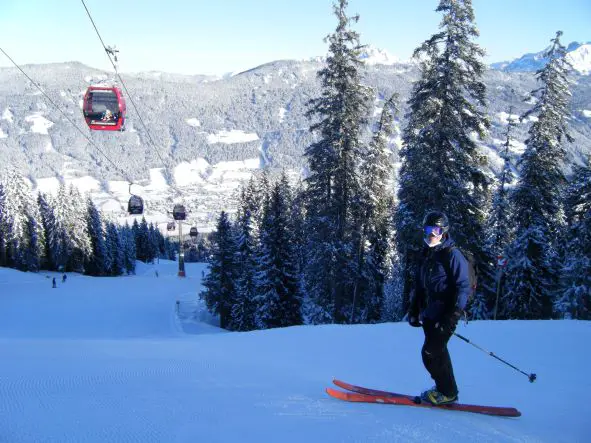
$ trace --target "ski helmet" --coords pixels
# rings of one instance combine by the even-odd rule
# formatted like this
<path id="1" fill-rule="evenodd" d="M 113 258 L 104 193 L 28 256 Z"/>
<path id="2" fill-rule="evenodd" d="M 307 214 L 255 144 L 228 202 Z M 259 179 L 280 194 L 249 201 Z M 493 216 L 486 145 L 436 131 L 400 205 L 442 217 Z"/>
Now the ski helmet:
<path id="1" fill-rule="evenodd" d="M 436 226 L 442 228 L 443 233 L 448 232 L 449 228 L 449 221 L 447 216 L 443 212 L 439 211 L 431 211 L 424 217 L 423 222 L 423 228 L 427 226 Z"/>

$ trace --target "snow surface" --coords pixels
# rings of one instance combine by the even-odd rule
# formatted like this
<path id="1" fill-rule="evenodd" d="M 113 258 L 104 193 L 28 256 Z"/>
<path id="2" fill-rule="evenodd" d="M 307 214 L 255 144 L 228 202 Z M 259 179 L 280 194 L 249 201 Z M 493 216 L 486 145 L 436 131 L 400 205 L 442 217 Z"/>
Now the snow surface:
<path id="1" fill-rule="evenodd" d="M 287 114 L 287 109 L 283 107 L 280 107 L 279 110 L 278 114 L 279 118 L 279 122 L 283 122 L 285 118 L 286 112 Z"/>
<path id="2" fill-rule="evenodd" d="M 209 134 L 207 137 L 207 142 L 210 144 L 218 143 L 231 144 L 238 143 L 242 143 L 259 140 L 258 134 L 254 133 L 247 133 L 242 130 L 232 130 L 228 131 L 222 130 L 215 134 Z"/>
<path id="3" fill-rule="evenodd" d="M 138 263 L 137 276 L 98 279 L 69 273 L 67 283 L 61 283 L 61 274 L 43 272 L 35 275 L 0 267 L 0 412 L 0 441 L 13 443 L 30 442 L 363 442 L 588 442 L 591 384 L 589 379 L 591 323 L 582 321 L 516 321 L 476 322 L 460 326 L 458 332 L 524 370 L 537 373 L 538 380 L 530 385 L 527 378 L 460 340 L 452 339 L 450 347 L 463 402 L 517 407 L 524 416 L 514 419 L 439 410 L 426 410 L 402 406 L 348 403 L 330 398 L 324 392 L 333 377 L 371 387 L 415 393 L 431 385 L 420 360 L 422 332 L 405 324 L 303 326 L 245 333 L 231 333 L 220 330 L 197 298 L 206 264 L 186 263 L 187 278 L 176 278 L 177 263 L 164 261 L 152 266 Z M 58 289 L 51 289 L 52 276 L 57 276 Z"/>
<path id="4" fill-rule="evenodd" d="M 591 110 L 582 110 L 582 114 L 587 118 L 591 118 Z"/>
<path id="5" fill-rule="evenodd" d="M 37 133 L 45 135 L 48 135 L 48 129 L 55 124 L 48 120 L 41 115 L 41 113 L 36 113 L 25 117 L 25 121 L 32 123 L 31 132 Z"/>
<path id="6" fill-rule="evenodd" d="M 4 132 L 1 127 L 0 129 L 0 138 L 7 138 L 7 134 L 5 133 Z"/>
<path id="7" fill-rule="evenodd" d="M 5 108 L 5 109 L 2 114 L 2 116 L 1 118 L 8 121 L 8 122 L 13 123 L 14 118 L 12 113 L 9 108 Z"/>
<path id="8" fill-rule="evenodd" d="M 194 127 L 200 127 L 201 125 L 200 121 L 196 118 L 188 118 L 190 119 L 186 119 L 187 124 Z"/>
<path id="9" fill-rule="evenodd" d="M 507 125 L 509 122 L 509 118 L 513 121 L 518 122 L 520 116 L 515 114 L 510 114 L 505 112 L 496 113 L 499 120 L 502 124 Z"/>

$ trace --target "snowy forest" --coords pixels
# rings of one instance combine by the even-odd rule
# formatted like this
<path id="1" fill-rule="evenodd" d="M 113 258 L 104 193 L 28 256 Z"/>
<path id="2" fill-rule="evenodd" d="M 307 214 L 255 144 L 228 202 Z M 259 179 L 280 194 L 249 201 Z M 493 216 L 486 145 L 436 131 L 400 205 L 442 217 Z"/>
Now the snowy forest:
<path id="1" fill-rule="evenodd" d="M 518 117 L 510 107 L 503 150 L 504 167 L 499 177 L 492 173 L 478 144 L 487 137 L 491 124 L 487 112 L 487 90 L 484 80 L 484 50 L 475 43 L 478 33 L 471 0 L 441 0 L 437 9 L 442 15 L 440 29 L 414 50 L 421 72 L 404 107 L 397 92 L 385 97 L 363 82 L 361 53 L 365 47 L 354 27 L 360 17 L 347 15 L 347 0 L 335 2 L 336 29 L 327 36 L 328 52 L 325 66 L 316 73 L 322 88 L 306 103 L 310 143 L 303 149 L 307 172 L 300 182 L 262 172 L 242 188 L 236 215 L 221 211 L 210 243 L 197 254 L 189 250 L 184 260 L 199 259 L 206 255 L 211 267 L 201 294 L 209 310 L 219 316 L 222 328 L 241 331 L 305 324 L 346 323 L 371 323 L 402 320 L 406 315 L 415 269 L 422 245 L 420 220 L 431 210 L 443 210 L 451 220 L 451 234 L 461 248 L 476 257 L 479 278 L 478 288 L 468 307 L 470 319 L 591 319 L 591 166 L 589 158 L 582 164 L 566 164 L 566 145 L 573 142 L 569 134 L 570 68 L 558 30 L 545 55 L 548 61 L 536 74 L 537 85 L 526 101 L 530 109 Z M 116 276 L 134 272 L 135 260 L 151 262 L 159 258 L 176 259 L 178 247 L 146 220 L 123 226 L 105 218 L 89 198 L 62 184 L 56 195 L 32 195 L 26 178 L 11 170 L 0 181 L 0 265 L 27 271 L 52 270 L 81 272 L 98 276 Z M 515 164 L 508 149 L 514 142 L 524 143 L 526 149 Z M 529 124 L 526 139 L 518 140 L 517 122 Z M 372 114 L 377 102 L 382 114 Z M 400 150 L 392 140 L 402 139 Z"/>
<path id="2" fill-rule="evenodd" d="M 136 218 L 132 225 L 121 226 L 101 215 L 90 197 L 83 197 L 75 187 L 61 184 L 56 196 L 40 193 L 36 197 L 32 194 L 28 180 L 13 169 L 0 179 L 0 266 L 11 267 L 24 271 L 36 272 L 42 270 L 69 272 L 79 272 L 94 276 L 116 276 L 134 273 L 136 260 L 151 262 L 159 258 L 175 259 L 178 247 L 162 234 L 152 223 L 148 224 L 144 217 L 139 224 Z"/>
<path id="3" fill-rule="evenodd" d="M 453 239 L 476 258 L 480 284 L 467 309 L 471 319 L 591 319 L 591 163 L 571 165 L 572 175 L 565 175 L 565 144 L 572 142 L 569 132 L 569 66 L 558 30 L 546 52 L 547 64 L 535 74 L 539 85 L 528 97 L 529 110 L 517 120 L 530 119 L 524 151 L 515 168 L 508 156 L 517 119 L 510 117 L 505 136 L 504 153 L 505 166 L 499 178 L 486 171 L 487 158 L 478 151 L 478 142 L 486 137 L 489 126 L 482 48 L 473 41 L 478 35 L 471 0 L 441 0 L 437 9 L 442 15 L 440 30 L 415 49 L 414 55 L 420 62 L 421 78 L 413 84 L 399 153 L 400 169 L 393 167 L 392 141 L 399 105 L 396 92 L 390 97 L 381 97 L 361 82 L 359 53 L 365 48 L 353 26 L 360 17 L 347 15 L 347 1 L 341 0 L 333 5 L 338 27 L 326 38 L 329 48 L 326 66 L 317 73 L 322 85 L 321 95 L 308 101 L 308 115 L 314 142 L 304 149 L 309 171 L 303 182 L 291 187 L 285 176 L 271 184 L 265 175 L 253 181 L 243 190 L 238 214 L 232 221 L 224 210 L 219 216 L 213 242 L 210 272 L 205 281 L 206 290 L 201 294 L 211 312 L 219 314 L 221 326 L 231 330 L 246 330 L 303 324 L 366 323 L 401 320 L 405 317 L 419 251 L 422 245 L 420 223 L 427 211 L 440 210 L 449 215 Z M 370 114 L 375 99 L 384 102 L 380 119 L 374 123 Z"/>

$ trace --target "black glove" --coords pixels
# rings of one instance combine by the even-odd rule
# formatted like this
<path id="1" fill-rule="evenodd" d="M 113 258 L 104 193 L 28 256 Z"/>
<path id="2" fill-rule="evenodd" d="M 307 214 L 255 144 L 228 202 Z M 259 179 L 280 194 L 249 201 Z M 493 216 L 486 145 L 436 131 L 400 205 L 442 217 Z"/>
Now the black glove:
<path id="1" fill-rule="evenodd" d="M 421 327 L 422 325 L 417 314 L 409 313 L 408 316 L 408 322 L 410 326 L 415 327 Z"/>
<path id="2" fill-rule="evenodd" d="M 457 309 L 451 314 L 443 316 L 444 317 L 434 324 L 435 328 L 440 331 L 438 332 L 444 333 L 453 334 L 457 326 L 459 320 L 463 314 L 462 310 Z"/>

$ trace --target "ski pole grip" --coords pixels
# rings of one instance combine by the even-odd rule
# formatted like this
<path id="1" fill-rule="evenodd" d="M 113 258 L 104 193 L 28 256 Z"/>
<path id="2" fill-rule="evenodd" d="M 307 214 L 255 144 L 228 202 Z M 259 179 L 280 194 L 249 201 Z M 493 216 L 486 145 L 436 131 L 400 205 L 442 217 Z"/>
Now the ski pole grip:
<path id="1" fill-rule="evenodd" d="M 459 334 L 454 332 L 454 335 L 459 338 L 468 343 L 470 343 L 470 341 L 465 337 Z"/>

